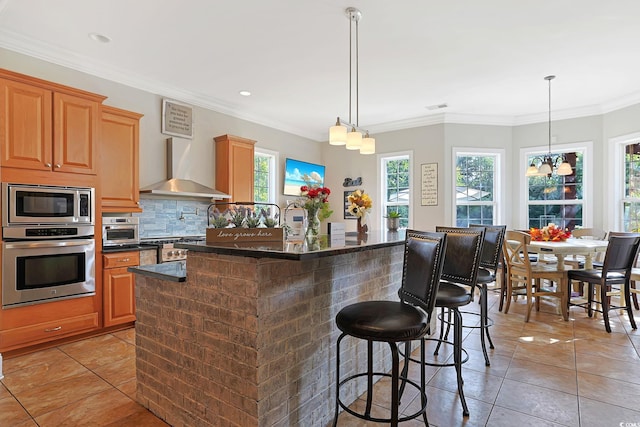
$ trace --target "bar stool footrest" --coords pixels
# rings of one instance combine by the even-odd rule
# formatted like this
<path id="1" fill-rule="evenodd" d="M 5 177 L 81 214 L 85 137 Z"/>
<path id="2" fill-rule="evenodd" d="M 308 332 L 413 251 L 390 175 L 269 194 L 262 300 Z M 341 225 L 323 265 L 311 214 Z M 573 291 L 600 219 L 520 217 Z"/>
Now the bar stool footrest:
<path id="1" fill-rule="evenodd" d="M 410 415 L 398 419 L 398 422 L 402 422 L 417 418 L 423 414 L 426 410 L 427 397 L 425 392 L 421 391 L 421 388 L 419 384 L 407 378 L 400 376 L 398 381 L 407 383 L 412 386 L 415 387 L 422 396 L 425 403 L 421 409 Z M 348 413 L 358 418 L 369 421 L 380 423 L 390 423 L 392 418 L 378 418 L 365 415 L 354 411 L 347 406 L 338 397 L 337 401 L 341 408 Z M 341 387 L 348 382 L 360 377 L 367 376 L 370 374 L 366 372 L 355 374 L 344 379 L 339 383 L 339 387 Z M 372 376 L 392 377 L 392 375 L 388 373 L 376 372 L 372 372 Z"/>
<path id="2" fill-rule="evenodd" d="M 448 367 L 455 366 L 454 362 L 449 363 L 441 362 L 443 363 L 431 362 L 426 361 L 423 363 L 427 366 L 440 367 Z M 444 340 L 440 340 L 436 338 L 425 338 L 425 341 L 441 342 L 442 344 L 454 346 L 454 343 L 449 341 Z M 465 363 L 469 360 L 469 356 L 467 351 L 463 347 L 461 350 L 464 356 L 461 364 Z M 420 364 L 421 362 L 419 359 L 413 358 L 410 356 L 407 360 Z M 398 351 L 401 357 L 406 356 L 399 346 Z"/>

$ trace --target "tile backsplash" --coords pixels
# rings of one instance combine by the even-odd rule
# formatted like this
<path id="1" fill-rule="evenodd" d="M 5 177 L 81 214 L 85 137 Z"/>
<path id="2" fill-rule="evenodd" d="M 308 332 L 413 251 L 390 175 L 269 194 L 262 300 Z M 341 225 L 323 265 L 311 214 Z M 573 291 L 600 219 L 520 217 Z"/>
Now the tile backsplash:
<path id="1" fill-rule="evenodd" d="M 186 200 L 151 198 L 141 198 L 139 202 L 144 212 L 132 214 L 140 219 L 139 234 L 141 238 L 152 238 L 176 236 L 204 236 L 207 225 L 207 209 L 210 203 L 196 200 Z"/>

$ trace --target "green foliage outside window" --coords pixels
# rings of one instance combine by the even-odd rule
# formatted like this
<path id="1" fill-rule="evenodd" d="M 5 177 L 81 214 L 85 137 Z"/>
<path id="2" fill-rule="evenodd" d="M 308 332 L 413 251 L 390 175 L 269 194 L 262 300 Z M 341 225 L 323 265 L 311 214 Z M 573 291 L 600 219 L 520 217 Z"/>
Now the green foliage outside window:
<path id="1" fill-rule="evenodd" d="M 625 146 L 625 191 L 623 205 L 623 227 L 624 231 L 632 232 L 636 232 L 640 231 L 640 144 L 634 143 Z"/>
<path id="2" fill-rule="evenodd" d="M 254 202 L 269 202 L 269 177 L 270 173 L 269 166 L 269 158 L 265 156 L 261 156 L 257 152 L 254 157 Z"/>
<path id="3" fill-rule="evenodd" d="M 481 224 L 490 225 L 494 223 L 495 199 L 494 195 L 495 187 L 494 183 L 495 177 L 496 155 L 472 154 L 458 154 L 456 160 L 456 225 L 460 227 L 466 227 L 470 224 Z"/>
<path id="4" fill-rule="evenodd" d="M 528 205 L 528 226 L 539 228 L 545 226 L 549 223 L 554 223 L 560 227 L 572 229 L 583 226 L 583 195 L 584 191 L 583 176 L 584 163 L 583 152 L 551 153 L 553 159 L 562 154 L 571 165 L 574 172 L 570 175 L 560 176 L 554 173 L 550 176 L 538 176 L 528 177 L 529 200 Z M 531 155 L 528 159 L 529 164 L 534 163 L 537 156 Z"/>
<path id="5" fill-rule="evenodd" d="M 386 210 L 383 216 L 387 216 L 391 212 L 398 212 L 400 215 L 400 222 L 399 227 L 404 228 L 408 227 L 409 217 L 409 197 L 410 193 L 409 182 L 410 178 L 409 173 L 409 157 L 386 160 L 386 202 L 385 200 Z"/>

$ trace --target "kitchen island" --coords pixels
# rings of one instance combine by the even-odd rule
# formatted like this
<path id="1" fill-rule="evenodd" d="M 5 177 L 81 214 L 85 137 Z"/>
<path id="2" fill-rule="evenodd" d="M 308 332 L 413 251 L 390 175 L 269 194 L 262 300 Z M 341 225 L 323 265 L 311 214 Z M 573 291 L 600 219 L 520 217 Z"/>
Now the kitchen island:
<path id="1" fill-rule="evenodd" d="M 310 248 L 308 244 L 229 245 L 204 243 L 178 245 L 189 250 L 183 282 L 164 277 L 150 267 L 129 269 L 136 273 L 136 339 L 137 395 L 138 401 L 173 426 L 326 426 L 331 424 L 334 412 L 335 384 L 335 342 L 339 334 L 334 321 L 335 315 L 343 306 L 359 301 L 381 299 L 396 299 L 402 272 L 404 233 L 370 233 L 363 237 L 349 236 L 341 243 Z M 343 377 L 366 370 L 366 341 L 353 340 L 342 347 Z M 376 370 L 387 371 L 391 365 L 388 347 L 379 345 L 375 348 Z M 367 388 L 364 379 L 345 389 L 345 402 L 353 401 Z"/>

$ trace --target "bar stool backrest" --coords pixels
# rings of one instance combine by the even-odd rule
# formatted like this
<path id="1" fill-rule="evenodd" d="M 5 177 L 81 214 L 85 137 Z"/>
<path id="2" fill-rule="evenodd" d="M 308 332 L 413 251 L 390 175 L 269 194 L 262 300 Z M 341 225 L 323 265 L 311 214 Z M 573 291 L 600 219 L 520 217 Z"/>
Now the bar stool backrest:
<path id="1" fill-rule="evenodd" d="M 402 286 L 398 293 L 401 300 L 420 307 L 430 316 L 434 308 L 445 257 L 447 238 L 445 233 L 426 232 L 411 230 L 406 230 L 406 236 L 403 269 Z"/>
<path id="2" fill-rule="evenodd" d="M 495 272 L 502 257 L 502 247 L 506 230 L 506 225 L 484 225 L 470 224 L 469 228 L 485 228 L 485 233 L 483 247 L 480 263 L 480 267 L 491 270 Z"/>
<path id="3" fill-rule="evenodd" d="M 609 272 L 624 272 L 628 279 L 640 246 L 640 234 L 636 233 L 629 233 L 609 232 L 609 241 L 603 265 L 602 277 L 605 278 Z"/>
<path id="4" fill-rule="evenodd" d="M 478 270 L 480 263 L 485 231 L 483 228 L 464 228 L 437 226 L 435 232 L 443 232 L 447 234 L 447 245 L 442 275 L 442 279 L 449 282 L 471 287 L 472 295 L 476 284 Z"/>

